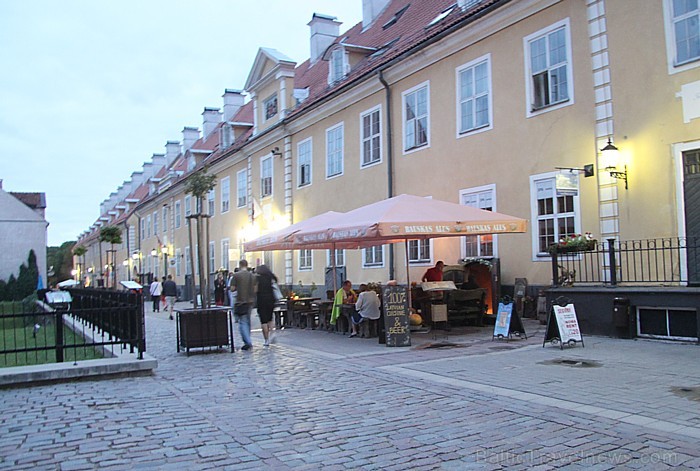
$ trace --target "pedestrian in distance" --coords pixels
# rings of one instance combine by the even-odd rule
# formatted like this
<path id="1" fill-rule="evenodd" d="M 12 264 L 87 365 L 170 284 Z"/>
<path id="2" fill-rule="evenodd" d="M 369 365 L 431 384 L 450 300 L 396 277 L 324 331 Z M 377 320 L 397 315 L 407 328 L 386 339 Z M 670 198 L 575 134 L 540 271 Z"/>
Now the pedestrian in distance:
<path id="1" fill-rule="evenodd" d="M 163 282 L 163 294 L 166 300 L 166 309 L 169 313 L 169 319 L 172 320 L 174 319 L 173 314 L 174 307 L 177 296 L 177 287 L 176 283 L 172 280 L 172 275 L 168 275 L 167 280 Z"/>
<path id="2" fill-rule="evenodd" d="M 152 303 L 153 312 L 160 312 L 160 299 L 162 292 L 163 287 L 161 282 L 155 277 L 150 286 L 150 292 Z"/>
<path id="3" fill-rule="evenodd" d="M 215 303 L 218 306 L 223 306 L 225 302 L 226 290 L 226 280 L 224 280 L 223 273 L 219 272 L 216 278 L 214 283 Z"/>
<path id="4" fill-rule="evenodd" d="M 274 307 L 276 302 L 273 290 L 273 284 L 278 282 L 277 278 L 266 265 L 261 265 L 256 268 L 257 302 L 257 311 L 260 319 L 264 341 L 264 346 L 268 347 L 273 340 L 272 336 L 274 327 L 273 314 Z"/>
<path id="5" fill-rule="evenodd" d="M 252 308 L 255 301 L 255 278 L 253 273 L 248 270 L 248 264 L 246 260 L 240 260 L 239 265 L 240 270 L 234 273 L 231 282 L 231 288 L 235 293 L 234 316 L 239 325 L 239 331 L 244 344 L 241 349 L 245 351 L 250 350 L 252 346 L 250 318 Z"/>

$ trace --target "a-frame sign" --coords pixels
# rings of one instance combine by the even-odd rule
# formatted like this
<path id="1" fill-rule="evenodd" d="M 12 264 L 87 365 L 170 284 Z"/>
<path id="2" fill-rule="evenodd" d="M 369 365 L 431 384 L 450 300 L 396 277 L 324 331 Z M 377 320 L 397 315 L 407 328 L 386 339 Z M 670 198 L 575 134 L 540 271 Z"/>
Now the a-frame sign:
<path id="1" fill-rule="evenodd" d="M 561 349 L 563 349 L 564 344 L 574 347 L 577 343 L 581 343 L 581 347 L 585 347 L 579 326 L 573 302 L 570 300 L 558 298 L 551 308 L 548 316 L 547 327 L 543 344 L 543 348 L 548 341 L 554 345 L 559 344 Z"/>
<path id="2" fill-rule="evenodd" d="M 492 340 L 506 338 L 509 340 L 515 335 L 522 338 L 527 339 L 527 336 L 521 319 L 517 312 L 513 310 L 514 302 L 508 297 L 504 297 L 498 307 L 493 336 Z"/>

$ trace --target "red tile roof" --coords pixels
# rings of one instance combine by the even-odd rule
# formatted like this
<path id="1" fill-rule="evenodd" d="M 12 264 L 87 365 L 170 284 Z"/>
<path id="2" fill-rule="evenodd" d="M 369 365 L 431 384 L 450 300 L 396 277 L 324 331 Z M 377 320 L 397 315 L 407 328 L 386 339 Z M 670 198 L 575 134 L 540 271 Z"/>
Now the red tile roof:
<path id="1" fill-rule="evenodd" d="M 46 208 L 45 193 L 29 192 L 9 192 L 9 194 L 13 196 L 27 206 L 32 209 L 42 209 Z"/>

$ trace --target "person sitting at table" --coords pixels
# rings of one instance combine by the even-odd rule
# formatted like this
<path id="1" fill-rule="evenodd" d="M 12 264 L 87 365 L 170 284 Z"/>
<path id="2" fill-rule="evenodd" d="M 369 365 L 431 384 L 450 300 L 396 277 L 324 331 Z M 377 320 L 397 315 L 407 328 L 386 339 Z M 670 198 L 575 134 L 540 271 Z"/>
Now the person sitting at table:
<path id="1" fill-rule="evenodd" d="M 354 304 L 356 301 L 356 295 L 352 288 L 352 284 L 349 280 L 345 280 L 342 285 L 342 286 L 336 293 L 334 300 L 331 316 L 330 323 L 334 325 L 341 314 L 341 309 L 343 304 Z"/>
<path id="2" fill-rule="evenodd" d="M 427 270 L 424 274 L 422 278 L 422 282 L 434 282 L 443 281 L 443 275 L 444 261 L 438 261 L 435 266 Z"/>
<path id="3" fill-rule="evenodd" d="M 349 337 L 356 337 L 358 333 L 358 325 L 366 319 L 373 320 L 379 319 L 380 315 L 380 302 L 379 297 L 375 291 L 369 290 L 366 284 L 360 284 L 359 293 L 355 306 L 355 310 L 352 314 L 351 321 L 351 327 L 352 331 Z"/>

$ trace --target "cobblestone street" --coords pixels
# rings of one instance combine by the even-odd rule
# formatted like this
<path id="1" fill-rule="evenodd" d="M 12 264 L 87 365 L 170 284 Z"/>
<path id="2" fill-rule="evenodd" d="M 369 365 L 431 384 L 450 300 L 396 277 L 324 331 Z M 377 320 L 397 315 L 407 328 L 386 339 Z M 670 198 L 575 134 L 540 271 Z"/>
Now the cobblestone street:
<path id="1" fill-rule="evenodd" d="M 492 327 L 448 334 L 454 348 L 387 348 L 373 339 L 352 339 L 331 333 L 294 330 L 282 331 L 272 348 L 262 348 L 262 334 L 254 332 L 254 350 L 187 355 L 176 352 L 175 324 L 163 315 L 147 313 L 148 351 L 159 363 L 154 375 L 67 383 L 1 390 L 0 469 L 64 470 L 91 469 L 515 469 L 700 469 L 700 349 L 697 345 L 584 337 L 585 348 L 542 347 L 543 328 L 536 321 L 526 320 L 529 340 L 491 341 Z M 444 340 L 444 334 L 430 334 L 432 340 Z"/>

